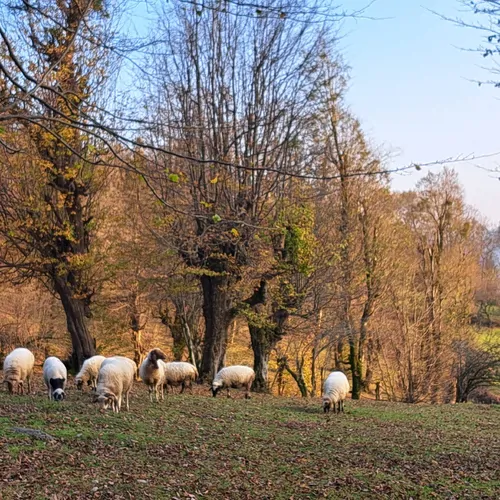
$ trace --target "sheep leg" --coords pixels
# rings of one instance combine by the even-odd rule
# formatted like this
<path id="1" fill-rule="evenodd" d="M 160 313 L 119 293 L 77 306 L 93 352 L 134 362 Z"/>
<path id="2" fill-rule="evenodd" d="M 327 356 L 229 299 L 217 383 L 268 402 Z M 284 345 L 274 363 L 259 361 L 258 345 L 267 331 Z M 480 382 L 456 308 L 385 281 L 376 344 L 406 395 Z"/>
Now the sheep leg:
<path id="1" fill-rule="evenodd" d="M 148 387 L 149 397 L 151 404 L 153 401 L 153 386 L 149 385 Z"/>
<path id="2" fill-rule="evenodd" d="M 184 392 L 185 388 L 185 381 L 182 381 L 181 388 L 181 390 L 179 394 L 182 394 Z"/>
<path id="3" fill-rule="evenodd" d="M 164 401 L 164 388 L 163 384 L 159 384 L 158 389 L 160 391 L 161 401 Z"/>
<path id="4" fill-rule="evenodd" d="M 341 404 L 342 413 L 345 413 L 344 408 L 344 399 L 343 401 L 342 399 Z"/>
<path id="5" fill-rule="evenodd" d="M 231 398 L 230 391 L 229 387 L 228 389 L 227 387 L 227 398 Z"/>
<path id="6" fill-rule="evenodd" d="M 251 399 L 250 393 L 251 385 L 252 384 L 247 384 L 246 387 L 245 395 L 245 399 Z"/>
<path id="7" fill-rule="evenodd" d="M 52 392 L 49 386 L 48 391 L 48 398 L 50 402 L 52 399 Z"/>
<path id="8" fill-rule="evenodd" d="M 129 394 L 130 390 L 125 393 L 126 407 L 127 411 L 130 411 L 129 406 Z"/>
<path id="9" fill-rule="evenodd" d="M 27 378 L 28 392 L 29 393 L 31 393 L 31 376 L 30 374 Z"/>

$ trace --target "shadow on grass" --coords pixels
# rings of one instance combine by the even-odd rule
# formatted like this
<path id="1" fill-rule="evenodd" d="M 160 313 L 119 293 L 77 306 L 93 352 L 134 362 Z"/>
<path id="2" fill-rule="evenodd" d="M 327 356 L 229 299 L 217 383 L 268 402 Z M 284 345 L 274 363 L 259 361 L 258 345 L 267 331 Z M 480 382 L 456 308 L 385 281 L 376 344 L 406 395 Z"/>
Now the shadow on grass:
<path id="1" fill-rule="evenodd" d="M 323 411 L 321 407 L 307 406 L 298 406 L 292 405 L 294 406 L 283 406 L 282 409 L 285 410 L 293 412 L 309 414 L 315 414 L 319 415 L 323 414 Z"/>

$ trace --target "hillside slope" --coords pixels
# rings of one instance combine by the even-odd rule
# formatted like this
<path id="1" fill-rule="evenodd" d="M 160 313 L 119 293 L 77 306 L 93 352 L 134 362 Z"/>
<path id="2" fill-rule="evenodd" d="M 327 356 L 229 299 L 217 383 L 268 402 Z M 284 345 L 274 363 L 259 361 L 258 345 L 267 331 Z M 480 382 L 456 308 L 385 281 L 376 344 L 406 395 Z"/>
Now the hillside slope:
<path id="1" fill-rule="evenodd" d="M 99 498 L 113 499 L 132 498 L 293 499 L 306 498 L 428 498 L 500 498 L 500 408 L 474 405 L 418 406 L 381 402 L 347 402 L 345 415 L 323 415 L 319 401 L 256 396 L 247 402 L 234 390 L 234 399 L 210 398 L 206 387 L 197 387 L 194 395 L 170 395 L 162 405 L 150 404 L 143 388 L 137 385 L 132 399 L 130 414 L 101 413 L 90 402 L 90 394 L 71 391 L 63 404 L 49 403 L 40 387 L 37 394 L 29 397 L 12 397 L 0 392 L 0 497 L 5 500 L 16 498 L 62 499 Z M 55 437 L 55 441 L 46 442 L 11 431 L 14 426 L 41 429 Z"/>

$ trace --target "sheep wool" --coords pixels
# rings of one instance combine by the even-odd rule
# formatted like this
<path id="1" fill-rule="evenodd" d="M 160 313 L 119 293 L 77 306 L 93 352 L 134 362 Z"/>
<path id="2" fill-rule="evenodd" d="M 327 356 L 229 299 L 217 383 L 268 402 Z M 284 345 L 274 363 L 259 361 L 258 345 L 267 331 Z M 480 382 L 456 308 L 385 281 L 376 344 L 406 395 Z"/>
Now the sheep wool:
<path id="1" fill-rule="evenodd" d="M 15 348 L 5 359 L 3 365 L 4 378 L 3 383 L 7 385 L 9 393 L 12 394 L 16 392 L 19 394 L 24 394 L 24 383 L 27 382 L 28 389 L 28 393 L 31 392 L 31 379 L 33 372 L 35 359 L 32 352 L 25 348 Z"/>
<path id="2" fill-rule="evenodd" d="M 168 394 L 168 388 L 171 387 L 171 388 L 180 386 L 182 387 L 180 393 L 182 394 L 186 388 L 192 389 L 192 384 L 198 377 L 198 372 L 195 366 L 187 362 L 170 362 L 164 363 L 165 369 L 164 386 Z"/>
<path id="3" fill-rule="evenodd" d="M 62 401 L 65 397 L 65 389 L 67 381 L 67 369 L 60 359 L 56 357 L 48 357 L 45 361 L 43 367 L 43 376 L 48 392 L 48 396 L 49 400 Z"/>
<path id="4" fill-rule="evenodd" d="M 159 395 L 161 395 L 161 400 L 164 400 L 163 391 L 163 385 L 165 374 L 165 363 L 162 361 L 166 359 L 166 355 L 158 347 L 149 352 L 139 369 L 139 376 L 147 387 L 149 391 L 150 401 L 153 402 L 153 392 L 158 403 L 159 399 Z"/>
<path id="5" fill-rule="evenodd" d="M 216 375 L 212 383 L 212 391 L 213 397 L 216 397 L 217 393 L 224 388 L 227 389 L 227 397 L 230 397 L 229 388 L 236 388 L 245 387 L 245 398 L 250 400 L 250 390 L 255 377 L 255 372 L 251 367 L 235 365 L 221 369 Z"/>
<path id="6" fill-rule="evenodd" d="M 99 371 L 96 392 L 94 400 L 98 402 L 101 409 L 106 409 L 110 406 L 115 413 L 120 412 L 123 394 L 125 397 L 127 412 L 129 409 L 129 394 L 133 386 L 135 376 L 137 369 L 136 363 L 125 357 L 117 356 L 116 357 L 108 358 L 104 360 Z"/>
<path id="7" fill-rule="evenodd" d="M 334 371 L 329 374 L 323 385 L 323 408 L 325 413 L 330 411 L 331 408 L 335 414 L 336 410 L 336 405 L 338 406 L 337 410 L 344 412 L 344 400 L 346 399 L 350 389 L 348 380 L 344 373 L 338 371 Z"/>
<path id="8" fill-rule="evenodd" d="M 106 358 L 100 355 L 96 355 L 84 361 L 84 362 L 78 374 L 76 375 L 75 380 L 76 385 L 79 390 L 83 390 L 85 384 L 91 387 L 94 392 L 97 386 L 97 381 L 99 370 L 103 362 Z"/>

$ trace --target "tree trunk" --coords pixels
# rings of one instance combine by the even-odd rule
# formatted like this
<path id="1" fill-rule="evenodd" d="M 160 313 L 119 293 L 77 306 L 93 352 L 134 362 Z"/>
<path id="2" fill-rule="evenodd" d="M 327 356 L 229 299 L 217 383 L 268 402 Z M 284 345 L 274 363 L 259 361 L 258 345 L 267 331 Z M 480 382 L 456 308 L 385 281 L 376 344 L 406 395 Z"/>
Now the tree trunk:
<path id="1" fill-rule="evenodd" d="M 142 338 L 142 330 L 132 330 L 132 336 L 134 351 L 134 361 L 137 366 L 137 372 L 136 377 L 138 377 L 138 373 L 140 366 L 144 360 L 146 354 L 143 343 Z"/>
<path id="2" fill-rule="evenodd" d="M 253 386 L 253 390 L 260 392 L 269 392 L 268 377 L 268 366 L 271 353 L 284 334 L 283 328 L 288 318 L 289 314 L 286 309 L 277 308 L 268 315 L 268 284 L 266 280 L 262 279 L 258 287 L 250 298 L 245 301 L 251 308 L 254 313 L 259 316 L 269 324 L 265 325 L 255 324 L 249 322 L 249 328 L 254 358 L 254 369 L 256 376 Z"/>
<path id="3" fill-rule="evenodd" d="M 70 335 L 72 344 L 71 365 L 75 370 L 79 370 L 84 361 L 96 354 L 95 343 L 88 330 L 85 319 L 86 305 L 83 299 L 75 298 L 66 282 L 61 278 L 57 278 L 54 283 L 55 290 L 61 300 L 66 317 L 67 328 Z"/>
<path id="4" fill-rule="evenodd" d="M 316 396 L 317 384 L 316 371 L 317 349 L 316 345 L 315 345 L 312 350 L 311 361 L 311 387 L 310 394 L 311 398 Z"/>
<path id="5" fill-rule="evenodd" d="M 207 276 L 205 275 L 201 277 L 201 282 L 203 293 L 203 311 L 206 325 L 203 353 L 200 372 L 200 378 L 206 380 L 212 380 L 215 375 L 224 365 L 227 345 L 228 329 L 232 318 L 231 311 L 231 302 L 228 290 L 229 278 L 225 276 Z"/>
<path id="6" fill-rule="evenodd" d="M 200 367 L 200 359 L 199 345 L 195 346 L 193 341 L 193 337 L 191 331 L 188 321 L 183 317 L 181 317 L 182 330 L 184 337 L 185 344 L 188 348 L 189 360 L 198 370 Z"/>
<path id="7" fill-rule="evenodd" d="M 174 323 L 170 325 L 170 329 L 173 342 L 172 350 L 174 361 L 182 361 L 183 356 L 186 345 L 184 332 L 182 323 L 179 317 L 176 315 Z"/>
<path id="8" fill-rule="evenodd" d="M 307 385 L 306 383 L 303 374 L 304 358 L 302 357 L 299 361 L 298 357 L 296 361 L 297 367 L 297 372 L 293 371 L 289 365 L 286 356 L 278 360 L 278 364 L 282 364 L 295 381 L 300 391 L 302 397 L 307 399 L 308 395 Z"/>
<path id="9" fill-rule="evenodd" d="M 352 399 L 359 400 L 361 395 L 362 387 L 363 383 L 362 370 L 362 361 L 360 357 L 359 352 L 358 346 L 354 342 L 350 342 L 350 352 L 349 357 L 352 374 Z"/>
<path id="10" fill-rule="evenodd" d="M 268 340 L 266 333 L 266 329 L 249 325 L 249 329 L 251 338 L 251 343 L 254 356 L 254 363 L 255 379 L 253 385 L 253 390 L 257 392 L 269 392 L 268 381 L 268 367 L 271 351 L 275 344 L 271 345 Z"/>

